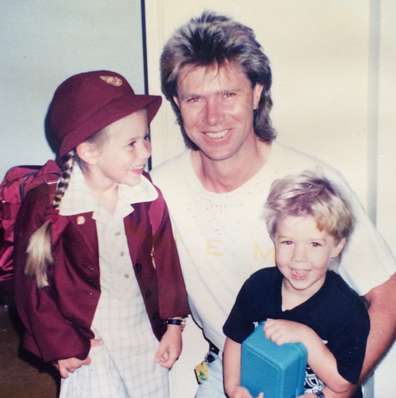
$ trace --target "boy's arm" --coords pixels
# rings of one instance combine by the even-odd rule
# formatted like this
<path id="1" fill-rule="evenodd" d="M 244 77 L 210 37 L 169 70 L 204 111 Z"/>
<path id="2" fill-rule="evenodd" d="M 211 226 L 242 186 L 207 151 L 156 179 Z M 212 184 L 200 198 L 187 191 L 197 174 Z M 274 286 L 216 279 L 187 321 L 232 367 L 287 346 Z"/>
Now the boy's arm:
<path id="1" fill-rule="evenodd" d="M 240 364 L 241 360 L 241 344 L 238 343 L 229 338 L 226 338 L 224 349 L 223 363 L 224 375 L 224 381 L 225 389 L 228 395 L 235 389 L 235 387 L 240 385 L 240 374 L 241 368 Z"/>
<path id="2" fill-rule="evenodd" d="M 249 392 L 246 388 L 240 386 L 241 358 L 241 344 L 238 343 L 227 337 L 224 348 L 223 360 L 224 380 L 225 391 L 226 391 L 228 397 L 233 398 L 252 398 Z M 264 396 L 260 393 L 259 398 L 261 398 Z"/>
<path id="3" fill-rule="evenodd" d="M 321 380 L 325 383 L 327 387 L 335 392 L 343 392 L 348 390 L 351 384 L 339 374 L 337 367 L 337 362 L 334 356 L 315 332 L 314 330 L 303 324 L 286 320 L 281 320 L 267 319 L 264 325 L 264 330 L 266 337 L 278 344 L 301 342 L 307 348 L 308 354 L 307 361 L 312 370 L 317 376 Z"/>

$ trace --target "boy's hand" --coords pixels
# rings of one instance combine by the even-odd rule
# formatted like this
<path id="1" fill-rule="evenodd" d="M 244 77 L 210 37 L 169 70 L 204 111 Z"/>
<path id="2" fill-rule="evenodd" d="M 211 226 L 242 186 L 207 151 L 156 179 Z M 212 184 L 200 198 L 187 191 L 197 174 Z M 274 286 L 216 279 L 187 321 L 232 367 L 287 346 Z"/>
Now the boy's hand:
<path id="1" fill-rule="evenodd" d="M 287 343 L 291 343 L 300 342 L 304 344 L 309 341 L 312 336 L 312 329 L 307 326 L 303 324 L 287 320 L 283 320 L 267 319 L 264 325 L 264 330 L 265 336 L 274 342 L 278 345 L 281 345 Z"/>
<path id="2" fill-rule="evenodd" d="M 231 398 L 253 398 L 249 392 L 246 388 L 239 385 L 233 389 L 233 391 L 228 392 L 228 397 Z M 258 396 L 257 398 L 264 398 L 264 394 L 261 392 Z"/>

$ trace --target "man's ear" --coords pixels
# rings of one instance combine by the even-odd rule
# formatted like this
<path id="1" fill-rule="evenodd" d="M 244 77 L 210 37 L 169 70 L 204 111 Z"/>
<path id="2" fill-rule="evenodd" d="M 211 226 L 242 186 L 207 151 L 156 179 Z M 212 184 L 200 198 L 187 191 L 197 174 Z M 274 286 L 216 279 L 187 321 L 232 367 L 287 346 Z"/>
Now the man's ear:
<path id="1" fill-rule="evenodd" d="M 76 152 L 79 158 L 88 164 L 95 164 L 98 158 L 99 152 L 97 146 L 94 145 L 90 143 L 84 142 L 83 142 L 76 147 Z"/>
<path id="2" fill-rule="evenodd" d="M 333 258 L 338 257 L 338 256 L 341 252 L 345 246 L 346 242 L 346 238 L 344 238 L 340 240 L 333 250 L 331 257 Z"/>
<path id="3" fill-rule="evenodd" d="M 253 109 L 255 110 L 258 108 L 259 102 L 261 98 L 262 92 L 264 88 L 264 87 L 261 83 L 257 83 L 254 88 L 253 91 Z"/>
<path id="4" fill-rule="evenodd" d="M 173 96 L 173 99 L 177 106 L 180 108 L 180 104 L 177 96 Z"/>

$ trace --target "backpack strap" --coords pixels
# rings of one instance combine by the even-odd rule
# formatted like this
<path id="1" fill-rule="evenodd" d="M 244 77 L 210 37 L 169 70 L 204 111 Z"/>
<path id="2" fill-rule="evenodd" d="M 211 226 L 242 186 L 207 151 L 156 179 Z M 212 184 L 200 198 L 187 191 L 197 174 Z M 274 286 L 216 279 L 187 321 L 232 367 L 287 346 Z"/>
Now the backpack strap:
<path id="1" fill-rule="evenodd" d="M 159 196 L 157 199 L 150 203 L 148 213 L 149 211 L 150 224 L 151 222 L 153 236 L 154 235 L 155 235 L 159 228 L 161 224 L 162 220 L 164 216 L 165 207 L 165 203 L 161 192 L 159 190 L 158 192 Z"/>

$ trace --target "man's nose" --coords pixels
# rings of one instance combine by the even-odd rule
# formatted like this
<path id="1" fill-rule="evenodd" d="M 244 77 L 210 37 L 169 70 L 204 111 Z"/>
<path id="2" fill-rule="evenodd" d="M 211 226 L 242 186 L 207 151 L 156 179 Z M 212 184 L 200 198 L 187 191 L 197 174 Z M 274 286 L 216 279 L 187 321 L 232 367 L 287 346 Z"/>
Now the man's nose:
<path id="1" fill-rule="evenodd" d="M 224 117 L 224 114 L 223 107 L 220 101 L 216 98 L 212 98 L 207 101 L 205 105 L 205 115 L 204 115 L 206 123 L 211 126 L 213 126 L 217 125 L 221 123 Z"/>

